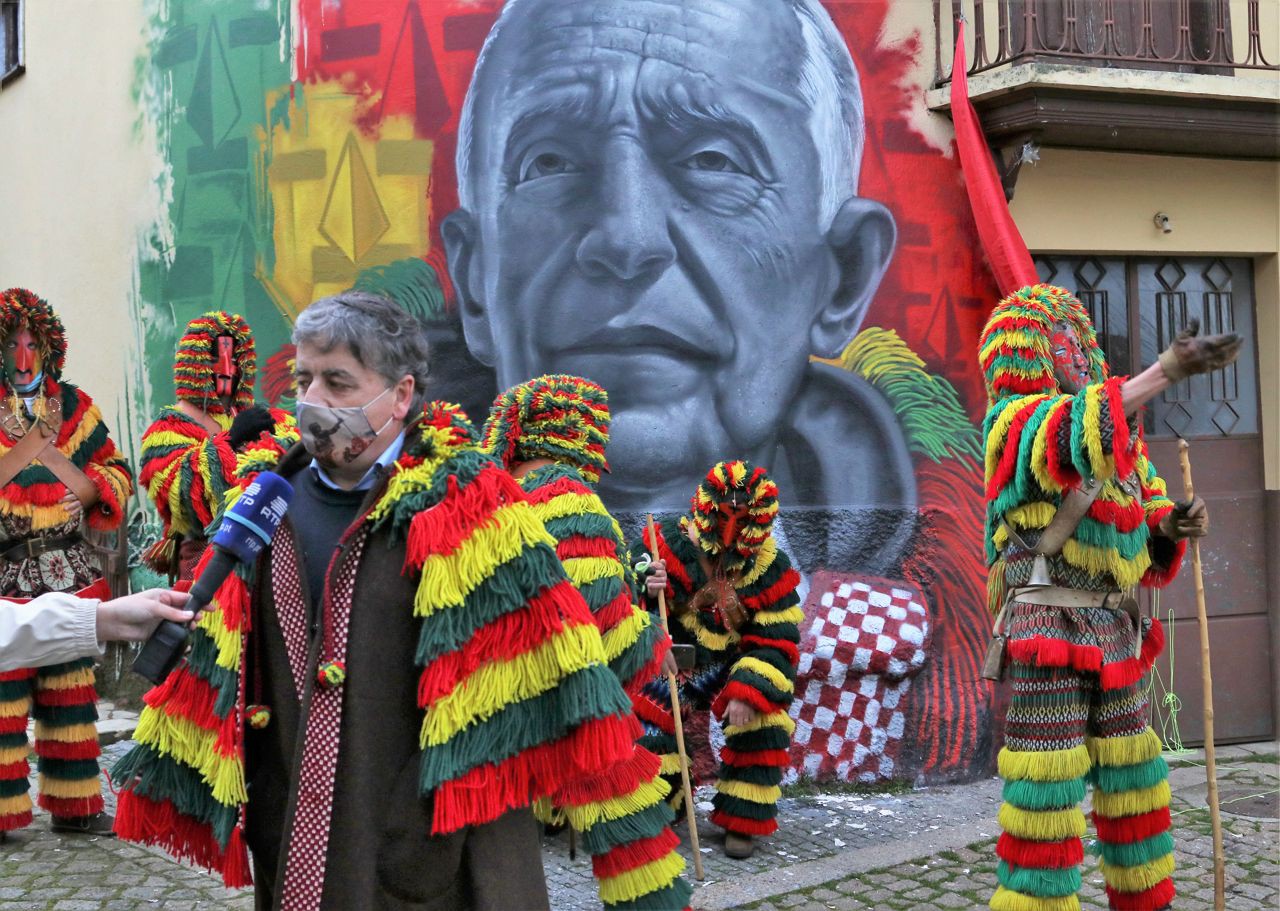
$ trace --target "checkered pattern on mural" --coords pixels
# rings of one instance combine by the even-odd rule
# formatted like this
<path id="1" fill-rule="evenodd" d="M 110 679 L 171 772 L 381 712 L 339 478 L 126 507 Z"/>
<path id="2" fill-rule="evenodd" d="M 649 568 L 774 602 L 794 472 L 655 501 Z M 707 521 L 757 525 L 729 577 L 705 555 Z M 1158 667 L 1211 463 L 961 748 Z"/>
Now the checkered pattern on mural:
<path id="1" fill-rule="evenodd" d="M 924 596 L 904 583 L 873 577 L 821 572 L 814 575 L 804 609 L 796 692 L 790 713 L 797 726 L 792 741 L 792 777 L 870 782 L 894 778 L 904 727 L 903 700 L 913 678 L 926 663 L 932 631 Z"/>

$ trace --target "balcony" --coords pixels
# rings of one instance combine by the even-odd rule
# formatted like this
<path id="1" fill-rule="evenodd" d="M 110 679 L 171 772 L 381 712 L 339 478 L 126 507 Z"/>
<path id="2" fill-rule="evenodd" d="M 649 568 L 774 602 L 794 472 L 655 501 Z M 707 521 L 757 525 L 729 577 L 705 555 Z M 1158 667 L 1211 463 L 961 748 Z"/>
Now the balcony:
<path id="1" fill-rule="evenodd" d="M 948 111 L 956 19 L 965 17 L 969 91 L 990 143 L 997 148 L 1020 148 L 1027 142 L 1051 146 L 1215 157 L 1280 159 L 1280 4 L 1265 0 L 934 0 L 937 78 L 926 99 L 932 110 Z"/>

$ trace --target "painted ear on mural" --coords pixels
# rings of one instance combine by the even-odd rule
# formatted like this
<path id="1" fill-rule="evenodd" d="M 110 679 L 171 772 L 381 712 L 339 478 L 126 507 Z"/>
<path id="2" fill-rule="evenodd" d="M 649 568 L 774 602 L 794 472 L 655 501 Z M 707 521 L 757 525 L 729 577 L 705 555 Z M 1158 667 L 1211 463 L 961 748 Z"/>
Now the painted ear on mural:
<path id="1" fill-rule="evenodd" d="M 819 357 L 838 358 L 857 332 L 892 257 L 896 242 L 896 224 L 889 210 L 876 201 L 859 197 L 851 197 L 845 201 L 833 219 L 827 234 L 827 242 L 833 253 L 838 273 L 832 297 L 816 315 L 810 331 L 812 353 Z"/>
<path id="2" fill-rule="evenodd" d="M 445 248 L 448 271 L 455 291 L 466 344 L 472 356 L 490 368 L 495 365 L 495 348 L 491 318 L 482 299 L 483 287 L 480 258 L 478 254 L 478 229 L 473 215 L 465 209 L 459 208 L 444 218 L 441 224 L 441 234 Z"/>

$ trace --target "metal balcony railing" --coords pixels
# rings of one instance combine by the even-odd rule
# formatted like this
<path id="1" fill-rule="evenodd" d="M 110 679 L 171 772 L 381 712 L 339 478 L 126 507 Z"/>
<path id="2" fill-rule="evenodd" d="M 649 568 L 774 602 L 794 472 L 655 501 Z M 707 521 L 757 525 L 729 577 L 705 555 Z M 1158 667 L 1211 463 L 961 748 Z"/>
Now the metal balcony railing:
<path id="1" fill-rule="evenodd" d="M 934 0 L 937 86 L 950 82 L 956 20 L 965 17 L 969 75 L 1034 60 L 1081 64 L 1104 68 L 1152 69 L 1205 74 L 1234 75 L 1237 70 L 1280 72 L 1280 42 L 1279 4 L 1265 0 Z"/>

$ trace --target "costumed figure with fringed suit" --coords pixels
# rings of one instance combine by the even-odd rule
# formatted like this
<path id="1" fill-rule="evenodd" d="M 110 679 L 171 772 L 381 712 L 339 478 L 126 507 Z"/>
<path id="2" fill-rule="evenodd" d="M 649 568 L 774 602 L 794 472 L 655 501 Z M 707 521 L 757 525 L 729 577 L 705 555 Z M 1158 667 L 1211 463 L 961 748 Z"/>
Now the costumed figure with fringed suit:
<path id="1" fill-rule="evenodd" d="M 4 369 L 0 384 L 0 598 L 27 599 L 55 591 L 105 599 L 112 596 L 95 552 L 83 536 L 83 528 L 109 532 L 120 527 L 133 484 L 132 474 L 109 434 L 98 407 L 85 392 L 62 379 L 67 347 L 63 324 L 48 303 L 29 290 L 15 288 L 0 293 L 0 338 L 3 342 Z M 34 715 L 39 778 L 39 805 L 51 814 L 55 831 L 111 834 L 111 821 L 104 813 L 99 778 L 96 697 L 93 658 L 0 674 L 0 835 L 30 824 L 33 810 L 28 791 L 28 712 Z"/>
<path id="2" fill-rule="evenodd" d="M 163 522 L 162 539 L 147 553 L 149 566 L 180 580 L 190 580 L 197 561 L 207 545 L 205 529 L 221 514 L 226 493 L 234 485 L 238 454 L 265 431 L 276 436 L 286 434 L 295 422 L 289 413 L 254 404 L 254 384 L 257 370 L 255 346 L 251 329 L 241 315 L 212 310 L 191 320 L 179 343 L 174 366 L 175 404 L 164 407 L 142 437 L 140 480 Z"/>
<path id="3" fill-rule="evenodd" d="M 1167 769 L 1160 739 L 1148 724 L 1148 705 L 1141 681 L 1164 645 L 1159 619 L 1143 617 L 1133 594 L 1138 586 L 1164 586 L 1177 574 L 1188 536 L 1205 534 L 1208 516 L 1202 501 L 1174 504 L 1150 460 L 1140 424 L 1141 405 L 1174 383 L 1233 361 L 1240 339 L 1234 336 L 1196 337 L 1191 325 L 1151 367 L 1135 377 L 1111 377 L 1086 309 L 1069 291 L 1046 284 L 1023 288 L 998 303 L 982 335 L 979 356 L 989 398 L 984 426 L 987 511 L 985 540 L 997 637 L 987 665 L 993 678 L 1007 671 L 1012 691 L 998 769 L 1005 782 L 999 820 L 1003 832 L 996 846 L 998 887 L 989 904 L 996 911 L 1078 911 L 1086 821 L 1080 807 L 1090 784 L 1100 866 L 1110 907 L 1119 911 L 1153 911 L 1170 907 L 1174 894 Z"/>
<path id="4" fill-rule="evenodd" d="M 724 741 L 710 820 L 726 830 L 725 853 L 741 859 L 753 854 L 755 837 L 775 832 L 781 777 L 790 762 L 788 750 L 794 723 L 787 713 L 793 698 L 802 612 L 796 590 L 801 578 L 771 533 L 778 510 L 778 488 L 762 468 L 740 460 L 717 463 L 694 493 L 688 515 L 666 517 L 656 525 L 657 553 L 647 535 L 631 547 L 638 566 L 650 560 L 644 585 L 651 597 L 664 590 L 670 608 L 673 641 L 694 646 L 697 666 L 679 680 L 681 711 L 709 710 L 724 721 Z M 635 705 L 648 734 L 640 743 L 664 758 L 664 770 L 679 775 L 677 748 L 667 680 L 659 677 L 648 685 Z M 675 788 L 673 800 L 678 802 L 682 794 Z"/>

